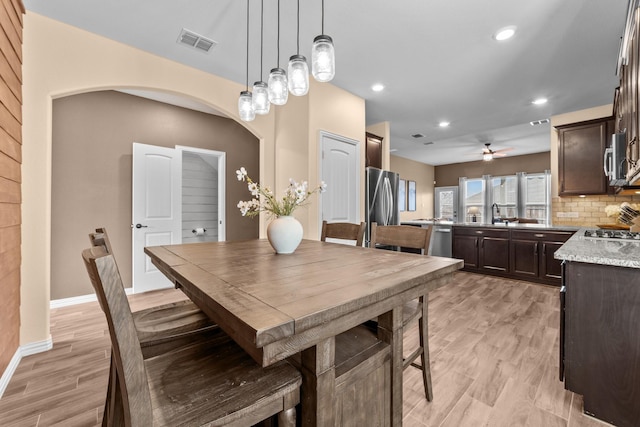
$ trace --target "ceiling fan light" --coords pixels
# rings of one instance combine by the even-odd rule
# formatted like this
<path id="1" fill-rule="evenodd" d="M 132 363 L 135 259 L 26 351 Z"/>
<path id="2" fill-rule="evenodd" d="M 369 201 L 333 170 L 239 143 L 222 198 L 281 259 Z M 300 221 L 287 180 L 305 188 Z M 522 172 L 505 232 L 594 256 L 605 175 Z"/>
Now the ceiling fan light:
<path id="1" fill-rule="evenodd" d="M 285 105 L 288 99 L 288 87 L 287 76 L 284 70 L 280 68 L 275 68 L 270 71 L 268 82 L 268 93 L 270 102 L 275 105 Z"/>
<path id="2" fill-rule="evenodd" d="M 314 38 L 312 49 L 312 74 L 316 81 L 321 82 L 329 82 L 335 77 L 335 52 L 333 43 L 331 37 L 324 35 L 319 35 Z"/>
<path id="3" fill-rule="evenodd" d="M 483 152 L 483 161 L 489 161 L 493 160 L 493 153 L 489 152 L 485 152 L 484 154 Z"/>
<path id="4" fill-rule="evenodd" d="M 255 111 L 253 105 L 251 92 L 247 91 L 242 91 L 239 98 L 238 103 L 239 116 L 242 121 L 249 122 L 255 120 Z"/>
<path id="5" fill-rule="evenodd" d="M 292 55 L 288 65 L 288 88 L 292 95 L 297 96 L 302 96 L 307 94 L 309 89 L 309 71 L 306 59 L 303 55 Z"/>
<path id="6" fill-rule="evenodd" d="M 253 107 L 255 111 L 255 114 L 263 115 L 268 114 L 270 109 L 270 105 L 268 91 L 268 85 L 264 82 L 260 81 L 254 83 L 253 88 L 253 93 L 252 97 Z"/>

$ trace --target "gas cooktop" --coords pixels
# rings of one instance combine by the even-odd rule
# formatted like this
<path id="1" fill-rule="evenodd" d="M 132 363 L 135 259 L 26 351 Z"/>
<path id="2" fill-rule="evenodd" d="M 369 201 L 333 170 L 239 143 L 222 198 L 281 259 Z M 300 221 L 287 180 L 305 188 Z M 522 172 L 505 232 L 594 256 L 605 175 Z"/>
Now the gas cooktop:
<path id="1" fill-rule="evenodd" d="M 632 232 L 624 230 L 595 229 L 596 230 L 586 230 L 584 234 L 586 238 L 604 239 L 621 240 L 633 240 L 640 241 L 640 232 Z"/>

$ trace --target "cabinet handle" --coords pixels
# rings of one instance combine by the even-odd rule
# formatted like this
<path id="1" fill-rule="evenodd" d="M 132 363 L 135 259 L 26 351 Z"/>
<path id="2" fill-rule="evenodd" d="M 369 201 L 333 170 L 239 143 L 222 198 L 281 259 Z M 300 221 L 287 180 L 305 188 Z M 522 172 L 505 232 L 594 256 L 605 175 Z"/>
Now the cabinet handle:
<path id="1" fill-rule="evenodd" d="M 542 246 L 542 252 L 543 256 L 546 256 L 546 244 L 543 243 Z"/>
<path id="2" fill-rule="evenodd" d="M 475 246 L 477 249 L 478 245 L 478 240 L 476 237 L 475 242 Z"/>
<path id="3" fill-rule="evenodd" d="M 534 237 L 540 238 L 544 238 L 546 236 L 543 234 L 534 234 Z"/>
<path id="4" fill-rule="evenodd" d="M 538 245 L 537 243 L 534 247 L 534 255 L 536 255 L 537 257 L 538 253 Z"/>

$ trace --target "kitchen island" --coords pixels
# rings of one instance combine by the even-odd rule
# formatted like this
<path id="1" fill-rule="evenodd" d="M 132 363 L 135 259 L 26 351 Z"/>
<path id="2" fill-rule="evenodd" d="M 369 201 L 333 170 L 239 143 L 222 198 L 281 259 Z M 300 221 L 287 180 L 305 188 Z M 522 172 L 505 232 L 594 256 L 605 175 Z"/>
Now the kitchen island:
<path id="1" fill-rule="evenodd" d="M 584 412 L 618 426 L 640 426 L 640 241 L 632 238 L 616 239 L 589 237 L 594 230 L 580 229 L 555 253 L 555 257 L 564 262 L 563 275 L 563 286 L 561 291 L 560 360 L 560 380 L 564 380 L 566 389 L 584 396 Z"/>

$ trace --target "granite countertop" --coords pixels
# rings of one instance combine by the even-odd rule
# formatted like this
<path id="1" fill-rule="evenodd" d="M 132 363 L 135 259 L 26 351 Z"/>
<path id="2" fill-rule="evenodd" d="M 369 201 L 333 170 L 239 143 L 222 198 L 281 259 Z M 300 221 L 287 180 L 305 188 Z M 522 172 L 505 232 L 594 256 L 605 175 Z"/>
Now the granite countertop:
<path id="1" fill-rule="evenodd" d="M 607 265 L 635 268 L 640 268 L 640 241 L 612 240 L 589 238 L 584 236 L 584 232 L 590 228 L 581 228 L 560 248 L 556 251 L 554 257 L 562 260 Z"/>
<path id="2" fill-rule="evenodd" d="M 469 222 L 467 223 L 455 223 L 454 226 L 459 227 L 471 227 L 494 228 L 508 228 L 510 229 L 514 228 L 519 229 L 542 229 L 550 231 L 570 231 L 574 232 L 580 229 L 580 227 L 572 226 L 564 226 L 562 225 L 556 226 L 544 224 L 526 223 L 521 223 L 514 222 L 504 223 L 488 224 Z"/>

